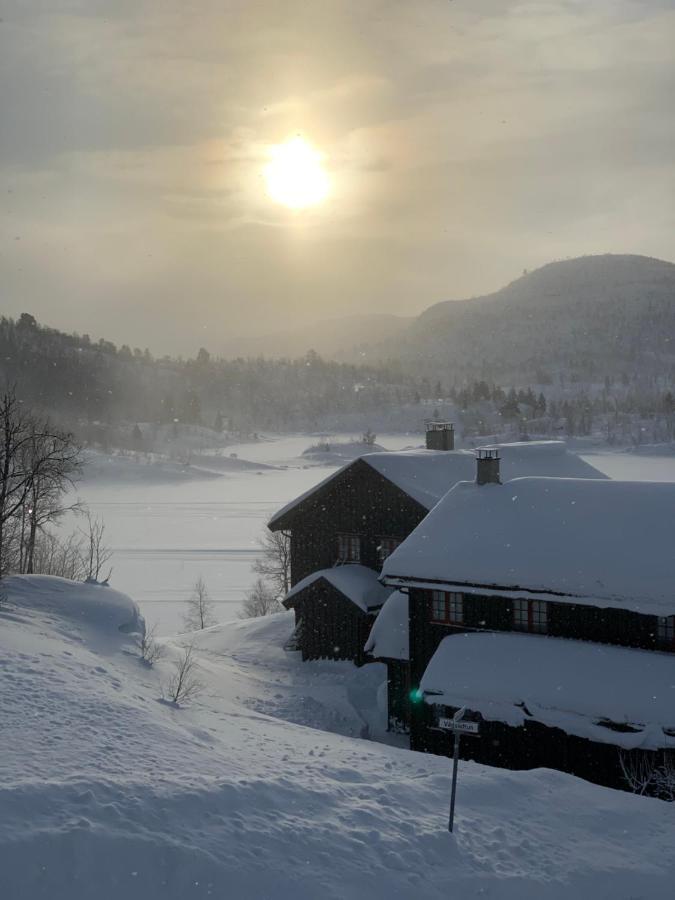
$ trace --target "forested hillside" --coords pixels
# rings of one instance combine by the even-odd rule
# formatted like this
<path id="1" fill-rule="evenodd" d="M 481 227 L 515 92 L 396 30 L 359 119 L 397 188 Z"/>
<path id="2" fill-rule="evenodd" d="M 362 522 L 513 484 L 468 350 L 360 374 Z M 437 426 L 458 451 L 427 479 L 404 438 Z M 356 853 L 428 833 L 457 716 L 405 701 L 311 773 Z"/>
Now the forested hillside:
<path id="1" fill-rule="evenodd" d="M 415 378 L 400 375 L 393 367 L 374 368 L 324 361 L 313 351 L 296 360 L 236 359 L 215 359 L 203 348 L 194 359 L 154 359 L 149 351 L 124 345 L 118 348 L 106 339 L 93 343 L 88 336 L 70 335 L 39 325 L 31 315 L 23 314 L 18 321 L 0 318 L 0 378 L 4 383 L 15 384 L 21 400 L 51 413 L 71 424 L 86 422 L 140 422 L 204 424 L 220 430 L 242 431 L 259 428 L 277 429 L 312 428 L 326 414 L 377 411 L 406 403 L 415 398 Z"/>
<path id="2" fill-rule="evenodd" d="M 202 425 L 234 434 L 263 430 L 358 430 L 372 425 L 377 430 L 420 430 L 424 418 L 455 413 L 464 435 L 528 433 L 584 435 L 600 432 L 613 442 L 672 441 L 675 425 L 675 264 L 637 256 L 598 256 L 553 263 L 522 277 L 495 294 L 471 300 L 442 303 L 430 308 L 399 335 L 352 353 L 353 360 L 366 358 L 369 363 L 327 361 L 309 348 L 298 359 L 215 358 L 202 348 L 194 359 L 153 358 L 151 351 L 63 333 L 40 325 L 26 312 L 16 321 L 0 318 L 0 380 L 17 386 L 19 397 L 61 419 L 86 441 L 105 443 L 97 428 L 127 423 Z"/>
<path id="3" fill-rule="evenodd" d="M 367 349 L 369 359 L 395 359 L 409 371 L 458 385 L 476 379 L 504 385 L 561 385 L 572 383 L 603 384 L 606 378 L 632 384 L 667 386 L 675 381 L 675 264 L 651 258 L 627 255 L 604 255 L 554 262 L 520 278 L 494 294 L 468 300 L 444 302 L 431 307 L 393 341 L 372 341 Z"/>

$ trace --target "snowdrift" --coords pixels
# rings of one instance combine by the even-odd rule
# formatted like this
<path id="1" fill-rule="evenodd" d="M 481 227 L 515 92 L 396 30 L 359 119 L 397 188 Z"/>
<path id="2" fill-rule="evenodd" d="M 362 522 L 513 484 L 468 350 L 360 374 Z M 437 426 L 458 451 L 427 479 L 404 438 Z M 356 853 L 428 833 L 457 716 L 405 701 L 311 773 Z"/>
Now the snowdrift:
<path id="1" fill-rule="evenodd" d="M 21 616 L 37 616 L 39 620 L 46 621 L 60 633 L 69 632 L 72 637 L 85 635 L 116 643 L 119 639 L 119 633 L 130 635 L 144 633 L 145 624 L 137 604 L 130 597 L 102 583 L 92 582 L 74 582 L 59 577 L 38 575 L 20 575 L 3 578 L 0 584 L 0 592 L 7 598 L 4 606 Z"/>

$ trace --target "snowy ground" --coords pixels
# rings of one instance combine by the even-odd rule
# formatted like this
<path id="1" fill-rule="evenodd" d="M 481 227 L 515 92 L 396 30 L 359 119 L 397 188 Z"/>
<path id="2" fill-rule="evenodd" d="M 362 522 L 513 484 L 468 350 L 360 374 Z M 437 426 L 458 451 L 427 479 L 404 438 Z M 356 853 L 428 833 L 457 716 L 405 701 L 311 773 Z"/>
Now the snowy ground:
<path id="1" fill-rule="evenodd" d="M 292 627 L 289 615 L 219 626 L 200 634 L 196 643 L 204 692 L 192 707 L 177 709 L 157 701 L 178 646 L 169 644 L 166 658 L 150 670 L 137 660 L 132 636 L 118 629 L 134 627 L 135 611 L 128 599 L 105 587 L 76 585 L 33 576 L 6 581 L 8 599 L 0 616 L 0 866 L 3 900 L 177 900 L 206 897 L 242 900 L 381 900 L 489 897 L 513 900 L 672 900 L 675 874 L 675 818 L 672 805 L 605 789 L 547 770 L 519 774 L 462 763 L 455 836 L 446 833 L 449 762 L 351 736 L 379 727 L 375 688 L 383 672 L 336 663 L 304 664 L 279 648 Z"/>

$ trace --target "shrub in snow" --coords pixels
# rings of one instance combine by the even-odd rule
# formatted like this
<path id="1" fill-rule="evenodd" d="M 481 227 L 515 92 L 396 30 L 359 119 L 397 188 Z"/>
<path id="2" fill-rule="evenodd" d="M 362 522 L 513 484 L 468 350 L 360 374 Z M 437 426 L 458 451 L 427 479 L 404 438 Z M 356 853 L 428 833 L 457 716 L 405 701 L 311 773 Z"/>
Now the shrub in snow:
<path id="1" fill-rule="evenodd" d="M 620 753 L 620 764 L 624 778 L 631 791 L 637 794 L 655 796 L 667 801 L 675 801 L 675 753 L 664 750 L 660 758 L 655 754 L 647 755 L 638 751 L 622 751 Z"/>
<path id="2" fill-rule="evenodd" d="M 90 512 L 86 511 L 87 526 L 86 530 L 81 530 L 84 540 L 84 545 L 82 553 L 82 560 L 87 581 L 100 583 L 102 570 L 112 557 L 112 552 L 105 544 L 105 526 L 101 520 L 92 517 Z M 108 581 L 112 572 L 111 568 L 104 580 Z"/>
<path id="3" fill-rule="evenodd" d="M 194 657 L 194 649 L 193 644 L 189 644 L 178 659 L 174 663 L 174 673 L 167 683 L 162 686 L 162 698 L 177 705 L 185 704 L 196 698 L 203 689 L 203 685 L 198 679 L 196 674 L 198 667 Z"/>
<path id="4" fill-rule="evenodd" d="M 37 536 L 33 559 L 33 571 L 38 574 L 60 577 L 75 581 L 83 580 L 85 572 L 83 564 L 81 549 L 81 541 L 74 533 L 61 541 L 54 533 L 46 531 Z"/>
<path id="5" fill-rule="evenodd" d="M 266 583 L 262 578 L 258 578 L 251 589 L 246 595 L 242 603 L 242 611 L 239 618 L 250 618 L 264 616 L 279 612 L 283 609 L 275 593 Z"/>
<path id="6" fill-rule="evenodd" d="M 146 665 L 151 666 L 164 655 L 164 646 L 158 643 L 155 637 L 156 629 L 156 625 L 152 625 L 154 626 L 139 636 L 139 648 L 141 659 Z"/>
<path id="7" fill-rule="evenodd" d="M 213 603 L 208 592 L 204 579 L 200 576 L 195 583 L 192 594 L 187 602 L 187 611 L 183 617 L 183 622 L 186 630 L 202 630 L 216 623 L 215 616 L 213 610 Z"/>
<path id="8" fill-rule="evenodd" d="M 270 585 L 277 597 L 284 598 L 291 588 L 290 537 L 287 532 L 279 531 L 271 532 L 268 528 L 259 543 L 262 550 L 262 557 L 256 560 L 253 565 L 253 571 Z"/>

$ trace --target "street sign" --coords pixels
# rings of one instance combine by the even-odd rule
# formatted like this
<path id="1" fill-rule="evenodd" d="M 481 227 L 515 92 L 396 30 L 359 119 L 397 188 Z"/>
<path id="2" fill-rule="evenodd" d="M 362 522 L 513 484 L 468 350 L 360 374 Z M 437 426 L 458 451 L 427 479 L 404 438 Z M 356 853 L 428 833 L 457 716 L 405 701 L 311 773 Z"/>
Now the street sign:
<path id="1" fill-rule="evenodd" d="M 443 730 L 459 732 L 463 734 L 478 735 L 479 733 L 479 723 L 465 720 L 456 720 L 453 718 L 440 717 L 438 723 L 438 727 Z"/>
<path id="2" fill-rule="evenodd" d="M 454 825 L 454 817 L 456 796 L 460 740 L 462 734 L 477 736 L 479 732 L 479 723 L 465 720 L 466 707 L 460 707 L 452 718 L 440 716 L 437 727 L 441 730 L 452 733 L 454 740 L 453 767 L 450 809 L 448 827 L 449 832 L 453 833 Z"/>

